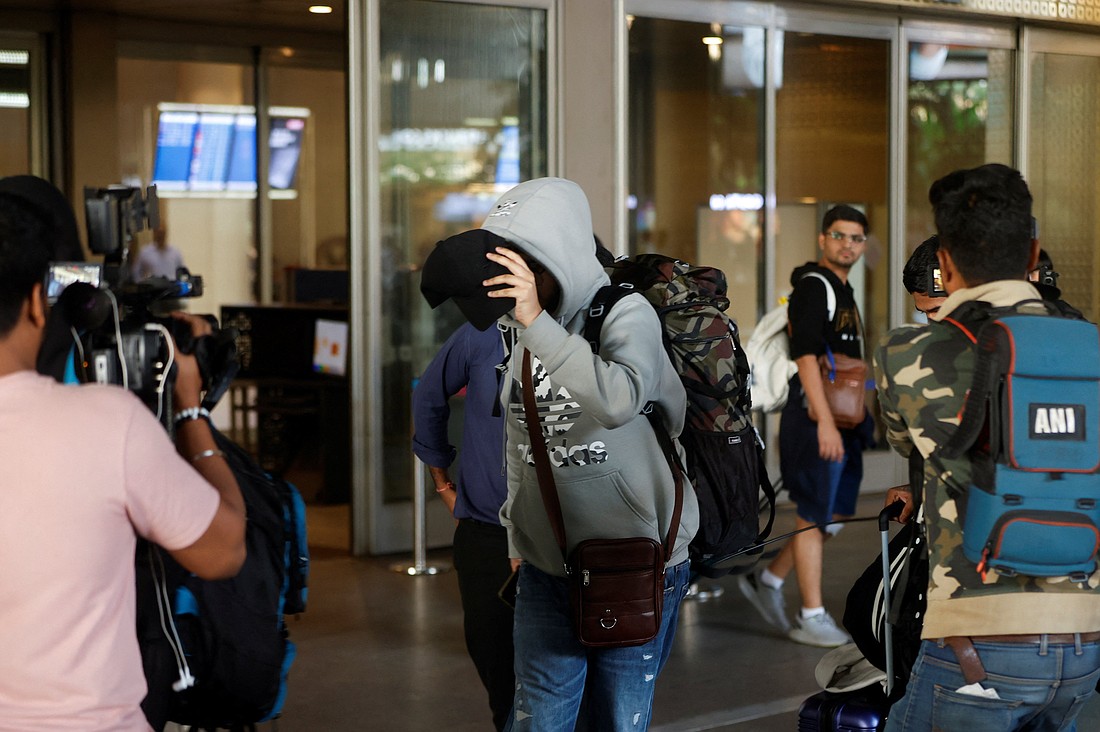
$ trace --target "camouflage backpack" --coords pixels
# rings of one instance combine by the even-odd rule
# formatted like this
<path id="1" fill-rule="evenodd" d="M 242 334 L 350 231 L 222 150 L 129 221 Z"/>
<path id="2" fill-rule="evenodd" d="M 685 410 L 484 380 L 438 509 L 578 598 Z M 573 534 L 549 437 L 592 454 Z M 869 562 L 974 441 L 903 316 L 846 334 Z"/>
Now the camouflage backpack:
<path id="1" fill-rule="evenodd" d="M 644 254 L 614 262 L 607 269 L 613 283 L 599 290 L 590 305 L 584 335 L 598 354 L 601 325 L 616 301 L 637 291 L 651 303 L 661 320 L 665 349 L 688 394 L 684 428 L 679 438 L 687 456 L 686 469 L 699 501 L 700 529 L 689 547 L 694 571 L 712 578 L 751 568 L 763 551 L 754 547 L 769 534 L 774 519 L 775 497 L 764 466 L 763 447 L 751 422 L 751 399 L 748 384 L 749 364 L 739 341 L 737 324 L 727 316 L 726 277 L 718 268 L 695 266 L 658 254 Z M 761 490 L 765 495 L 770 514 L 764 529 L 760 530 Z"/>

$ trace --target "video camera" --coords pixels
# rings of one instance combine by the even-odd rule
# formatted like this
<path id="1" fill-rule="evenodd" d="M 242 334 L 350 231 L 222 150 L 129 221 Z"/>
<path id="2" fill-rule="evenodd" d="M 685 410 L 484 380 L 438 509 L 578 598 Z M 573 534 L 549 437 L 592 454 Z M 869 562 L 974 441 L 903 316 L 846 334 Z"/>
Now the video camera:
<path id="1" fill-rule="evenodd" d="M 105 255 L 103 263 L 71 262 L 51 262 L 46 288 L 48 299 L 58 308 L 71 331 L 77 352 L 76 377 L 79 381 L 120 385 L 138 395 L 171 433 L 173 408 L 171 402 L 176 348 L 196 355 L 206 391 L 203 406 L 210 410 L 222 396 L 239 369 L 236 356 L 235 329 L 219 329 L 213 316 L 206 316 L 214 328 L 214 335 L 194 340 L 188 327 L 156 309 L 170 309 L 176 299 L 202 296 L 202 278 L 181 267 L 175 280 L 161 276 L 132 282 L 128 260 L 136 232 L 159 227 L 159 212 L 155 186 L 150 186 L 143 197 L 141 189 L 114 184 L 106 188 L 85 187 L 84 194 L 89 246 L 93 253 Z"/>

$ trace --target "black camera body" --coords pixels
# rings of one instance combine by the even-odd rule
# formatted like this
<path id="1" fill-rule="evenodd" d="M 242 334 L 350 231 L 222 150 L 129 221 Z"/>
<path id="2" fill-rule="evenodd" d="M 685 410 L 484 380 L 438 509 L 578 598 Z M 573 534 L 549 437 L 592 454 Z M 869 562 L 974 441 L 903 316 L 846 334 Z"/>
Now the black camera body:
<path id="1" fill-rule="evenodd" d="M 136 394 L 152 410 L 171 433 L 172 425 L 172 389 L 175 379 L 174 361 L 177 347 L 185 353 L 195 353 L 207 392 L 203 405 L 212 409 L 240 368 L 236 360 L 235 331 L 219 329 L 213 316 L 208 316 L 215 335 L 195 340 L 188 325 L 166 315 L 167 310 L 175 309 L 176 300 L 199 297 L 203 291 L 202 277 L 181 268 L 175 280 L 158 277 L 132 282 L 127 259 L 135 233 L 160 225 L 155 186 L 150 186 L 144 198 L 139 188 L 113 185 L 107 188 L 85 188 L 88 239 L 92 251 L 105 256 L 103 263 L 53 262 L 46 285 L 47 297 L 55 304 L 51 319 L 59 321 L 52 328 L 68 338 L 55 338 L 65 351 L 66 359 L 72 362 L 76 381 L 120 385 Z M 75 360 L 66 355 L 75 348 Z"/>
<path id="2" fill-rule="evenodd" d="M 1038 276 L 1036 281 L 1038 284 L 1053 288 L 1057 288 L 1057 279 L 1059 275 L 1053 268 L 1052 264 L 1044 263 L 1038 265 L 1036 269 Z"/>

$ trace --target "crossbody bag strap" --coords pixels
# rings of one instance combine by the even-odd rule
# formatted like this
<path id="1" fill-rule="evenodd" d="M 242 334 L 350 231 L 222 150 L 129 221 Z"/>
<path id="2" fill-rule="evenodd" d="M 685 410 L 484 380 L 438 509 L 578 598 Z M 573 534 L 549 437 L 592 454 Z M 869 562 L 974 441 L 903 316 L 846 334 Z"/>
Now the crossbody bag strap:
<path id="1" fill-rule="evenodd" d="M 680 523 L 683 503 L 683 472 L 672 439 L 653 404 L 648 404 L 645 413 L 654 431 L 674 477 L 675 489 L 674 509 L 671 518 L 668 534 L 663 545 L 665 563 L 669 561 L 673 552 Z"/>
<path id="2" fill-rule="evenodd" d="M 542 434 L 541 425 L 536 406 L 532 378 L 531 352 L 525 350 L 522 365 L 522 385 L 524 409 L 532 456 L 534 460 L 540 490 L 553 532 L 564 559 L 566 555 L 565 531 L 561 507 L 549 461 L 545 440 Z"/>

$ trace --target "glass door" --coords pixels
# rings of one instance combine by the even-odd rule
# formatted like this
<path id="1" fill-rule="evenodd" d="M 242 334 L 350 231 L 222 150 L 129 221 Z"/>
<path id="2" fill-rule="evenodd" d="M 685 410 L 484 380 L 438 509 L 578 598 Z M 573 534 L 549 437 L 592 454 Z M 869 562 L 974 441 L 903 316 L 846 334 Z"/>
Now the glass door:
<path id="1" fill-rule="evenodd" d="M 892 52 L 897 26 L 854 23 L 829 14 L 792 16 L 776 36 L 775 105 L 775 212 L 772 290 L 777 297 L 791 292 L 794 269 L 822 256 L 817 244 L 823 216 L 834 205 L 847 204 L 863 212 L 870 223 L 864 255 L 850 270 L 849 277 L 862 318 L 865 344 L 874 344 L 887 328 L 887 310 L 892 283 L 889 262 L 892 213 L 890 205 Z M 894 461 L 883 443 L 877 453 L 865 455 L 864 485 L 891 484 L 879 474 L 895 472 Z M 766 421 L 770 470 L 778 476 L 778 415 L 771 415 Z M 868 393 L 868 407 L 876 414 L 877 401 Z"/>
<path id="2" fill-rule="evenodd" d="M 1096 134 L 1100 127 L 1100 40 L 1093 36 L 1081 36 L 1030 29 L 1026 32 L 1022 67 L 1026 137 L 1020 143 L 1026 154 L 1024 173 L 1034 199 L 1033 213 L 1037 220 L 1041 246 L 1051 256 L 1062 298 L 1095 322 L 1100 315 L 1100 248 L 1095 243 L 1100 240 L 1100 184 L 1095 173 L 1100 162 L 1100 142 Z"/>
<path id="3" fill-rule="evenodd" d="M 908 23 L 903 26 L 904 81 L 901 91 L 904 96 L 905 197 L 902 209 L 904 236 L 896 262 L 897 272 L 917 246 L 936 231 L 927 192 L 934 181 L 952 171 L 993 162 L 1014 165 L 1013 152 L 1016 72 L 1015 33 L 1009 28 L 918 23 Z M 914 311 L 904 291 L 895 290 L 900 298 L 898 320 L 907 321 Z"/>
<path id="4" fill-rule="evenodd" d="M 891 28 L 870 28 L 866 37 L 851 36 L 851 25 L 808 20 L 796 23 L 784 31 L 777 58 L 775 103 L 776 197 L 775 293 L 782 294 L 791 291 L 790 276 L 796 267 L 820 258 L 817 240 L 823 215 L 831 206 L 843 203 L 859 209 L 867 216 L 870 228 L 865 254 L 851 270 L 849 281 L 854 289 L 864 323 L 866 343 L 874 343 L 886 326 L 885 310 L 890 286 L 888 261 L 890 223 L 889 219 Z"/>
<path id="5" fill-rule="evenodd" d="M 498 196 L 522 180 L 548 175 L 548 12 L 542 8 L 521 8 L 423 0 L 382 0 L 379 6 L 379 137 L 376 142 L 380 204 L 380 252 L 371 265 L 377 269 L 382 311 L 371 316 L 380 326 L 380 353 L 366 355 L 381 371 L 381 426 L 376 454 L 381 461 L 380 480 L 370 499 L 373 553 L 409 548 L 409 508 L 415 485 L 414 457 L 411 446 L 410 402 L 415 380 L 463 318 L 450 301 L 432 311 L 420 293 L 420 267 L 437 242 L 453 234 L 479 226 Z M 440 500 L 428 501 L 428 543 L 449 545 L 454 526 Z M 454 424 L 461 424 L 461 404 L 455 404 Z"/>
<path id="6" fill-rule="evenodd" d="M 631 253 L 658 252 L 723 270 L 727 276 L 731 304 L 729 312 L 741 329 L 751 329 L 756 321 L 759 302 L 764 201 L 764 67 L 765 33 L 764 27 L 687 21 L 639 16 L 630 20 L 628 114 L 629 136 L 629 241 Z"/>

